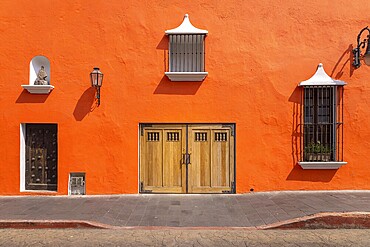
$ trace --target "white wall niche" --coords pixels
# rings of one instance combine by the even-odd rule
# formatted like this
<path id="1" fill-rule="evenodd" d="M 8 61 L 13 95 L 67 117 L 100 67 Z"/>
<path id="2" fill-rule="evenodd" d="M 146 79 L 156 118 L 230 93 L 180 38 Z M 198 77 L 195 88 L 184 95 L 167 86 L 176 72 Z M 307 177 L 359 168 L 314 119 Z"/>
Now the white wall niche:
<path id="1" fill-rule="evenodd" d="M 32 94 L 49 94 L 54 88 L 55 87 L 51 85 L 50 80 L 51 76 L 50 69 L 50 62 L 47 57 L 39 55 L 32 58 L 30 62 L 29 75 L 29 84 L 27 85 L 22 85 L 22 87 Z M 41 66 L 44 66 L 45 71 L 47 74 L 47 76 L 45 80 L 47 81 L 47 85 L 36 85 L 34 84 L 38 73 L 41 68 Z"/>

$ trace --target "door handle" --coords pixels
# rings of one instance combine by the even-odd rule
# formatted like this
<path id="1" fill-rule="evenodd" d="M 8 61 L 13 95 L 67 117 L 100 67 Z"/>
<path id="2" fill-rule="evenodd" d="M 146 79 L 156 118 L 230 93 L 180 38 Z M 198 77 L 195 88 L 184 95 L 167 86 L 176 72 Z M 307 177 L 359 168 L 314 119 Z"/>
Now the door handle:
<path id="1" fill-rule="evenodd" d="M 191 154 L 187 153 L 183 154 L 182 155 L 181 164 L 191 164 Z"/>
<path id="2" fill-rule="evenodd" d="M 182 154 L 181 163 L 182 165 L 187 163 L 185 161 L 186 157 L 185 159 L 186 154 Z"/>
<path id="3" fill-rule="evenodd" d="M 191 154 L 187 153 L 189 154 L 186 154 L 186 162 L 187 164 L 191 164 Z"/>

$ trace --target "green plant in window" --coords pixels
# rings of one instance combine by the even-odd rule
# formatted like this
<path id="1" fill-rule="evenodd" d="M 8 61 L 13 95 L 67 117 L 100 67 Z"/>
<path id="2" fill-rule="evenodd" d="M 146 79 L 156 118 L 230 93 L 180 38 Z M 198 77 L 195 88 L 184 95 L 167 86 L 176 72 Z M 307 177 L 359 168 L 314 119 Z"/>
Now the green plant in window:
<path id="1" fill-rule="evenodd" d="M 330 159 L 331 150 L 329 146 L 322 144 L 319 141 L 315 143 L 313 142 L 309 143 L 304 149 L 305 159 L 307 161 L 329 161 Z"/>
<path id="2" fill-rule="evenodd" d="M 331 151 L 329 147 L 325 145 L 320 143 L 320 141 L 316 142 L 317 143 L 312 142 L 305 147 L 305 152 L 308 153 L 330 153 Z"/>

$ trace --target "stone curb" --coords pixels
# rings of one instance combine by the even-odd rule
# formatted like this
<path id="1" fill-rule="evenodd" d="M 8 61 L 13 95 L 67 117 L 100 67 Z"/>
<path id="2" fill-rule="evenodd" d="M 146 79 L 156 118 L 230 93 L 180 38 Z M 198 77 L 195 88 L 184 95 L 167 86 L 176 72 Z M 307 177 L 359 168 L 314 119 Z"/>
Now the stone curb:
<path id="1" fill-rule="evenodd" d="M 270 230 L 307 229 L 370 229 L 370 212 L 357 212 L 335 213 L 326 212 L 328 213 L 319 213 L 307 216 L 292 219 L 271 224 L 252 227 L 204 227 L 200 226 L 194 227 L 179 227 L 157 226 L 125 226 L 123 227 L 104 224 L 92 221 L 66 220 L 0 220 L 0 229 L 8 228 L 17 229 L 56 229 L 79 228 L 101 229 L 134 230 Z"/>
<path id="2" fill-rule="evenodd" d="M 52 229 L 79 228 L 83 228 L 104 229 L 110 229 L 111 226 L 95 222 L 89 221 L 67 220 L 0 220 L 0 229 L 8 228 L 19 229 Z"/>
<path id="3" fill-rule="evenodd" d="M 319 213 L 302 217 L 279 222 L 263 226 L 256 227 L 261 230 L 278 229 L 370 229 L 370 212 L 343 212 L 339 213 L 327 212 L 325 213 Z"/>

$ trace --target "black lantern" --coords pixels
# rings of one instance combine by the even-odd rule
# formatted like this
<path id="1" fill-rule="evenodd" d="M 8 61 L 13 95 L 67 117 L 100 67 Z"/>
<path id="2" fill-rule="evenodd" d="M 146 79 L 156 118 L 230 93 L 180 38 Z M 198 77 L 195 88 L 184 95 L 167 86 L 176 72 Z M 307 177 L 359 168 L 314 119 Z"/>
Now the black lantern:
<path id="1" fill-rule="evenodd" d="M 90 73 L 91 85 L 93 87 L 95 87 L 97 92 L 96 97 L 98 101 L 97 102 L 98 107 L 100 104 L 100 88 L 102 85 L 103 77 L 103 73 L 98 69 L 100 68 L 94 68 L 92 72 Z"/>
<path id="2" fill-rule="evenodd" d="M 366 65 L 370 66 L 370 30 L 367 25 L 367 27 L 363 28 L 358 35 L 357 40 L 357 47 L 354 49 L 353 50 L 354 58 L 353 65 L 355 68 L 359 68 L 361 65 L 360 59 L 361 53 L 361 49 L 365 48 L 367 42 L 367 44 L 366 51 L 362 57 Z M 364 31 L 366 31 L 369 33 L 366 38 L 361 41 L 361 36 Z"/>

